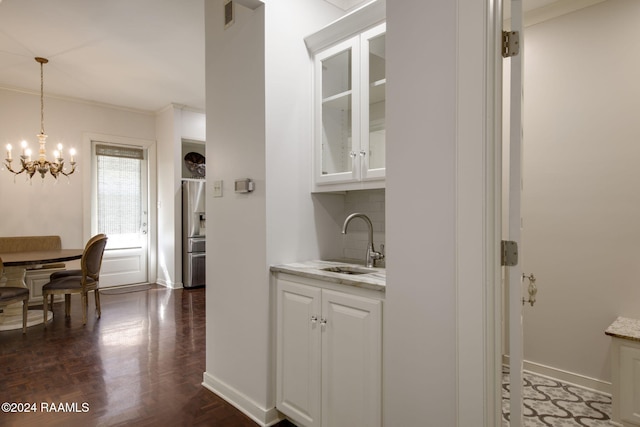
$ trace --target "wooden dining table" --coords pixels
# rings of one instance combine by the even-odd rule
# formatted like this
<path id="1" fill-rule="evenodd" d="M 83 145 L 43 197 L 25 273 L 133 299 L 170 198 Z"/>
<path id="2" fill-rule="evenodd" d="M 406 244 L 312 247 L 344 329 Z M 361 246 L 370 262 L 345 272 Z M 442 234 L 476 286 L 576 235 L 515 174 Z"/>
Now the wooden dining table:
<path id="1" fill-rule="evenodd" d="M 28 266 L 47 264 L 70 261 L 82 258 L 83 249 L 57 249 L 55 250 L 16 252 L 0 253 L 0 257 L 4 265 L 4 275 L 7 281 L 0 281 L 0 286 L 10 286 L 27 287 L 25 280 L 25 274 Z M 5 307 L 0 315 L 0 331 L 18 329 L 22 329 L 22 303 L 17 303 Z M 43 323 L 44 316 L 42 310 L 28 310 L 27 326 L 32 326 Z M 53 312 L 48 312 L 47 321 L 52 318 Z"/>

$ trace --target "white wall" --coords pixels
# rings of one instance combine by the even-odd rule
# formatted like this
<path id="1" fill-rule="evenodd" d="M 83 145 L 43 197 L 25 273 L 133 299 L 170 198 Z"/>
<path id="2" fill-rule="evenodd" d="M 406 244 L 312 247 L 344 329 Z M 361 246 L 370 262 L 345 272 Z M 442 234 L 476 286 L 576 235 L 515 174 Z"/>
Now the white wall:
<path id="1" fill-rule="evenodd" d="M 158 165 L 158 230 L 158 269 L 157 282 L 171 288 L 180 288 L 182 284 L 182 241 L 181 184 L 183 160 L 182 151 L 182 138 L 204 141 L 206 137 L 206 122 L 204 114 L 183 109 L 171 104 L 157 114 L 156 129 L 158 149 L 157 161 Z"/>
<path id="2" fill-rule="evenodd" d="M 171 105 L 158 113 L 156 127 L 158 150 L 157 158 L 158 182 L 158 240 L 158 269 L 157 282 L 170 288 L 178 288 L 182 286 L 181 221 L 181 192 L 180 181 L 181 167 L 180 163 L 181 153 L 181 111 L 176 107 Z"/>
<path id="3" fill-rule="evenodd" d="M 345 12 L 320 0 L 289 0 L 268 2 L 266 9 L 266 36 L 265 77 L 267 82 L 266 91 L 266 107 L 267 223 L 267 261 L 269 265 L 287 262 L 338 256 L 341 235 L 343 196 L 329 195 L 311 196 L 313 143 L 312 110 L 312 60 L 306 48 L 303 38 L 340 17 Z"/>
<path id="4" fill-rule="evenodd" d="M 525 358 L 529 361 L 604 381 L 611 381 L 608 337 L 602 332 L 618 315 L 640 318 L 640 226 L 639 169 L 640 147 L 640 122 L 636 119 L 640 108 L 640 58 L 636 54 L 640 40 L 640 3 L 632 0 L 619 0 L 606 2 L 527 28 L 526 33 L 524 128 L 523 265 L 525 273 L 534 273 L 538 279 L 538 301 L 534 308 L 525 308 Z"/>
<path id="5" fill-rule="evenodd" d="M 0 235 L 7 236 L 57 234 L 61 236 L 63 247 L 83 247 L 88 236 L 83 236 L 83 187 L 88 184 L 88 174 L 83 173 L 90 165 L 82 163 L 88 158 L 89 147 L 82 146 L 82 134 L 87 132 L 151 140 L 155 139 L 155 115 L 45 96 L 45 131 L 49 135 L 47 147 L 50 154 L 59 141 L 63 143 L 65 152 L 75 146 L 79 163 L 76 173 L 67 178 L 59 178 L 57 184 L 51 175 L 44 179 L 34 176 L 31 186 L 25 181 L 24 174 L 16 177 L 15 184 L 12 175 L 0 166 L 0 197 L 3 207 L 0 224 Z M 30 94 L 0 89 L 0 142 L 4 160 L 7 142 L 18 148 L 21 139 L 27 139 L 33 151 L 37 153 L 37 135 L 40 130 L 40 103 L 39 94 Z M 17 157 L 20 149 L 14 148 L 13 157 Z M 18 162 L 14 161 L 14 169 Z"/>
<path id="6" fill-rule="evenodd" d="M 455 267 L 454 262 L 455 222 L 455 62 L 452 54 L 455 50 L 455 2 L 405 2 L 402 8 L 389 1 L 387 5 L 387 127 L 386 238 L 388 245 L 386 298 L 384 322 L 384 390 L 384 425 L 420 425 L 455 426 L 456 376 L 455 351 Z"/>
<path id="7" fill-rule="evenodd" d="M 493 14 L 494 3 L 471 0 L 423 2 L 387 2 L 387 164 L 386 199 L 387 282 L 384 318 L 384 426 L 491 426 L 498 425 L 500 400 L 496 366 L 499 359 L 499 337 L 494 334 L 499 321 L 499 293 L 496 262 L 499 212 L 495 211 L 499 175 L 489 166 L 496 160 L 495 140 L 498 135 L 491 113 L 499 107 L 494 104 L 494 90 L 489 83 L 494 81 L 497 46 L 496 35 L 485 19 Z"/>
<path id="8" fill-rule="evenodd" d="M 235 3 L 235 24 L 227 30 L 223 29 L 222 2 L 205 2 L 207 99 L 216 101 L 207 103 L 207 141 L 208 163 L 207 186 L 212 189 L 212 180 L 224 180 L 223 198 L 207 198 L 207 304 L 206 371 L 204 375 L 204 384 L 251 413 L 253 417 L 263 420 L 272 415 L 267 414 L 268 400 L 267 367 L 269 363 L 268 335 L 269 289 L 266 271 L 265 166 L 264 43 L 264 8 L 253 11 Z M 250 178 L 256 181 L 256 190 L 251 194 L 234 194 L 233 181 L 240 178 Z"/>
<path id="9" fill-rule="evenodd" d="M 181 109 L 181 136 L 183 139 L 187 139 L 199 141 L 204 141 L 206 137 L 206 116 L 203 112 L 187 110 L 188 109 Z"/>

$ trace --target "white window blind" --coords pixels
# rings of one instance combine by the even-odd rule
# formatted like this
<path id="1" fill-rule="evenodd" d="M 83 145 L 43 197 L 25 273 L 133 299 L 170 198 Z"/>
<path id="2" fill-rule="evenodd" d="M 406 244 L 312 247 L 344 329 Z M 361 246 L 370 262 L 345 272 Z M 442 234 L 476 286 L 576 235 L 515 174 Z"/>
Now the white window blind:
<path id="1" fill-rule="evenodd" d="M 98 232 L 105 233 L 109 238 L 109 247 L 116 248 L 138 247 L 142 216 L 142 162 L 144 158 L 144 151 L 140 148 L 96 144 L 95 149 L 97 168 L 97 222 Z"/>

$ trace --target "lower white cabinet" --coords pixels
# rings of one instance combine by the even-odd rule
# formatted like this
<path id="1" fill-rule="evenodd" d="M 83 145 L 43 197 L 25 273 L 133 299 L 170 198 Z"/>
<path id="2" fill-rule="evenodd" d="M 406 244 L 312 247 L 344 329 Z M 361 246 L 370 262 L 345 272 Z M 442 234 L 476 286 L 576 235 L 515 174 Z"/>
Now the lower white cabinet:
<path id="1" fill-rule="evenodd" d="M 287 276 L 277 278 L 277 409 L 301 426 L 312 427 L 372 427 L 381 426 L 382 337 L 382 300 L 299 282 Z"/>
<path id="2" fill-rule="evenodd" d="M 613 338 L 612 343 L 612 383 L 613 389 L 612 398 L 613 402 L 612 409 L 612 424 L 625 427 L 640 426 L 640 342 L 625 339 Z"/>

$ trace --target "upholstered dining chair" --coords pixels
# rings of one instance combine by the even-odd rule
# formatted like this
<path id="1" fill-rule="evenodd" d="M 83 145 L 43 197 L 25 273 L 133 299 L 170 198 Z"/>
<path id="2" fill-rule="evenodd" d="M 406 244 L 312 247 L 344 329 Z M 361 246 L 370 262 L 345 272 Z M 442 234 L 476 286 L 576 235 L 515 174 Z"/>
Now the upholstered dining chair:
<path id="1" fill-rule="evenodd" d="M 101 315 L 99 292 L 99 277 L 104 251 L 107 241 L 107 236 L 104 234 L 98 234 L 90 239 L 85 246 L 81 260 L 81 269 L 56 272 L 50 276 L 50 281 L 43 286 L 43 305 L 45 328 L 46 328 L 48 304 L 48 297 L 51 297 L 51 305 L 53 305 L 53 299 L 54 295 L 65 294 L 65 316 L 70 316 L 70 300 L 71 294 L 80 294 L 83 312 L 83 324 L 86 324 L 88 303 L 88 291 L 94 291 L 97 315 L 99 319 Z"/>
<path id="2" fill-rule="evenodd" d="M 23 334 L 26 334 L 27 323 L 29 292 L 28 288 L 18 287 L 0 287 L 0 307 L 4 307 L 8 305 L 22 301 L 23 303 Z M 1 279 L 4 271 L 4 269 L 2 261 L 0 258 L 0 277 Z"/>

